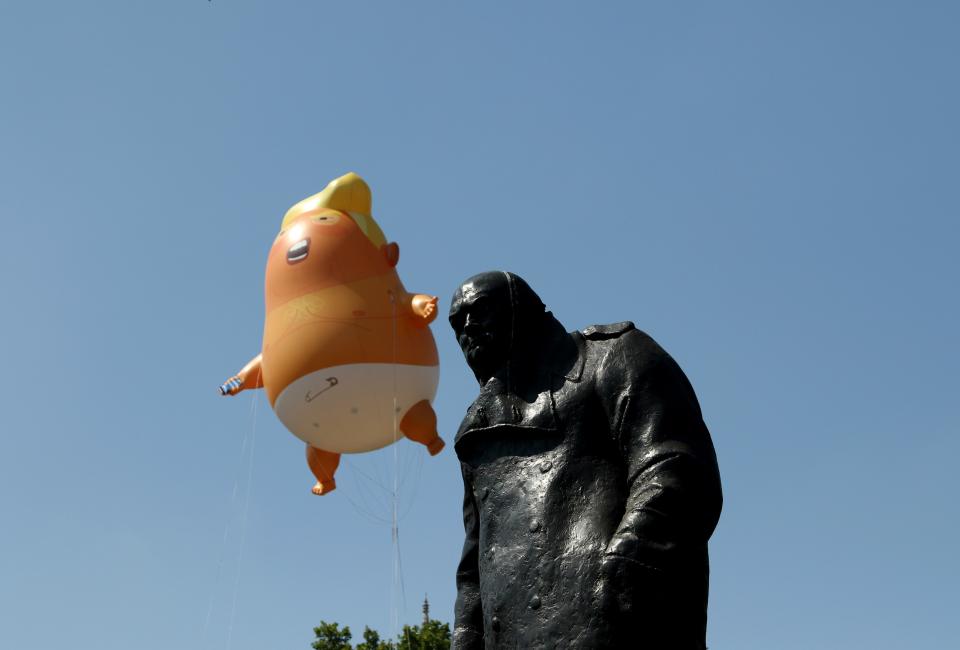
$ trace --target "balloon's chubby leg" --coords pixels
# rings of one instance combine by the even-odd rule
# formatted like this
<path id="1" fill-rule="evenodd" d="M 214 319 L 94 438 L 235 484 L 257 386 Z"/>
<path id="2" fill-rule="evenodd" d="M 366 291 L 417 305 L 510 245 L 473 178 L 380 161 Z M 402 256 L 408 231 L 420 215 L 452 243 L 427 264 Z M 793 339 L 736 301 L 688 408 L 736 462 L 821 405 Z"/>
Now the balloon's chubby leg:
<path id="1" fill-rule="evenodd" d="M 308 464 L 317 481 L 312 490 L 313 494 L 324 495 L 334 490 L 336 486 L 334 476 L 340 461 L 340 454 L 331 452 L 307 445 L 306 452 Z"/>
<path id="2" fill-rule="evenodd" d="M 444 448 L 445 443 L 439 436 L 437 430 L 437 417 L 429 401 L 422 400 L 411 407 L 404 416 L 399 426 L 402 433 L 409 439 L 422 444 L 426 446 L 431 456 L 438 454 Z"/>

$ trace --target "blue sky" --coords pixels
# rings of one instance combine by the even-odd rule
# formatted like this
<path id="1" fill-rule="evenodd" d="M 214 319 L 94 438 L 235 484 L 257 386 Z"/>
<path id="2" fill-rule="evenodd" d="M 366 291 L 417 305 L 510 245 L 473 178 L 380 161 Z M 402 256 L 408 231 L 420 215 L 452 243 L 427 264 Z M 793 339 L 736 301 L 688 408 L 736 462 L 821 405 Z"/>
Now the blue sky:
<path id="1" fill-rule="evenodd" d="M 259 350 L 265 256 L 285 209 L 350 169 L 369 180 L 380 225 L 402 248 L 399 270 L 409 289 L 439 294 L 444 312 L 459 281 L 481 270 L 504 268 L 522 274 L 569 329 L 630 318 L 678 359 L 697 391 L 718 452 L 725 493 L 725 510 L 713 540 L 709 643 L 715 650 L 944 648 L 955 640 L 960 537 L 957 300 L 960 8 L 949 2 L 401 3 L 397 2 L 93 1 L 6 2 L 0 8 L 0 285 L 4 371 L 0 379 L 0 647 L 33 650 L 69 643 L 80 650 L 306 649 L 321 618 L 389 633 L 394 621 L 416 622 L 425 592 L 438 619 L 452 619 L 453 574 L 462 540 L 459 469 L 451 449 L 430 460 L 412 445 L 348 460 L 330 497 L 313 498 L 301 443 L 283 429 L 262 397 L 217 398 L 215 387 Z M 440 428 L 449 441 L 477 388 L 443 319 L 433 325 L 441 353 Z M 400 472 L 402 590 L 396 587 L 387 498 L 395 465 Z"/>

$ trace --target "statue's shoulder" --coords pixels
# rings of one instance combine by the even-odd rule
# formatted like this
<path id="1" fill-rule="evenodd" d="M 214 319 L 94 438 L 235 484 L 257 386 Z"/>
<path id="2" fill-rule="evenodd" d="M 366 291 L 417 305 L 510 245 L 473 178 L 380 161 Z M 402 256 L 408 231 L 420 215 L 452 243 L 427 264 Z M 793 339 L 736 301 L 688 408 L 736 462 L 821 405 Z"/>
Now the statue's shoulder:
<path id="1" fill-rule="evenodd" d="M 617 338 L 636 329 L 634 324 L 630 320 L 609 324 L 599 324 L 591 325 L 581 330 L 581 334 L 588 340 L 604 340 Z"/>
<path id="2" fill-rule="evenodd" d="M 627 354 L 637 362 L 645 364 L 652 362 L 659 358 L 668 356 L 664 350 L 645 332 L 636 328 L 633 322 L 626 321 L 601 325 L 592 325 L 583 329 L 578 333 L 586 340 L 587 348 L 596 350 L 595 354 L 604 355 L 618 355 Z"/>

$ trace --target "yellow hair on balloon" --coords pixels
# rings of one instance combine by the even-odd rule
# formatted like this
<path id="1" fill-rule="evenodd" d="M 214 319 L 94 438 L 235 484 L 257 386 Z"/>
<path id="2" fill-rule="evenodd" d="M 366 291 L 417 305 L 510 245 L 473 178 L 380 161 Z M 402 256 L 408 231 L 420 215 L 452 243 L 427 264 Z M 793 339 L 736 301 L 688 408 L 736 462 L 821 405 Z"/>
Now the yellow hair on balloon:
<path id="1" fill-rule="evenodd" d="M 304 214 L 318 211 L 325 208 L 336 210 L 346 213 L 355 221 L 360 229 L 377 248 L 386 244 L 386 238 L 381 229 L 371 215 L 371 192 L 369 187 L 359 175 L 350 172 L 329 183 L 322 191 L 299 202 L 290 208 L 284 216 L 281 226 L 281 231 L 285 230 L 289 224 Z"/>

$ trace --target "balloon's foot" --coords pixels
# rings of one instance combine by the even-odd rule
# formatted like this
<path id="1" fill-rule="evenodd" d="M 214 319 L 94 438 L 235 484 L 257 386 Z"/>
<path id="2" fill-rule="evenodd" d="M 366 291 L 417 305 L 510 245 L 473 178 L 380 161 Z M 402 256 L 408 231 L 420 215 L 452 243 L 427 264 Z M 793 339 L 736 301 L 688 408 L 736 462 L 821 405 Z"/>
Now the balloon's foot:
<path id="1" fill-rule="evenodd" d="M 321 496 L 328 494 L 337 488 L 335 480 L 331 479 L 321 483 L 318 481 L 312 489 L 312 493 L 316 495 Z"/>
<path id="2" fill-rule="evenodd" d="M 316 495 L 325 495 L 337 488 L 334 476 L 340 461 L 340 453 L 331 452 L 307 445 L 306 450 L 307 461 L 313 474 L 317 481 L 311 491 Z"/>
<path id="3" fill-rule="evenodd" d="M 437 437 L 429 443 L 428 442 L 427 449 L 430 455 L 431 456 L 435 456 L 440 453 L 445 446 L 445 442 L 439 437 Z"/>
<path id="4" fill-rule="evenodd" d="M 415 404 L 407 411 L 399 425 L 400 430 L 409 439 L 426 446 L 431 456 L 438 454 L 444 447 L 446 443 L 438 436 L 436 414 L 428 400 L 422 400 Z"/>

